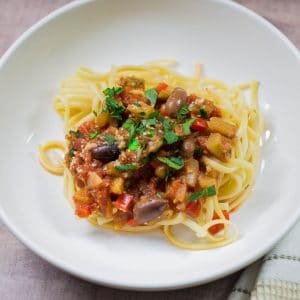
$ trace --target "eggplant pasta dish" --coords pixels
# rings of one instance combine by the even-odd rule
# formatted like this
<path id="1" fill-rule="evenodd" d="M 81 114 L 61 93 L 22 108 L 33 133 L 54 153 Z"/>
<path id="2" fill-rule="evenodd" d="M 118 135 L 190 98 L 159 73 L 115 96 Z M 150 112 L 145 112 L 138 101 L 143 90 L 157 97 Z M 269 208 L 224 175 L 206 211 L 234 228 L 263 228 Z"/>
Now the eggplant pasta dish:
<path id="1" fill-rule="evenodd" d="M 260 138 L 263 128 L 263 124 L 258 105 L 258 81 L 230 86 L 221 81 L 201 78 L 201 65 L 196 65 L 195 75 L 188 77 L 175 72 L 176 62 L 171 60 L 151 61 L 141 66 L 131 65 L 114 67 L 107 73 L 97 73 L 85 67 L 80 67 L 74 76 L 63 81 L 58 95 L 54 100 L 55 111 L 62 117 L 64 124 L 65 142 L 50 141 L 40 146 L 40 163 L 50 173 L 64 176 L 65 195 L 71 202 L 77 216 L 86 219 L 95 225 L 118 231 L 137 232 L 145 232 L 156 229 L 161 231 L 170 242 L 179 247 L 189 249 L 207 249 L 223 246 L 235 240 L 238 235 L 237 227 L 230 219 L 230 215 L 238 209 L 250 193 L 254 183 L 256 168 L 259 160 Z M 182 225 L 195 234 L 191 239 L 184 238 L 174 226 Z M 58 149 L 64 153 L 64 158 L 57 162 L 50 153 Z"/>

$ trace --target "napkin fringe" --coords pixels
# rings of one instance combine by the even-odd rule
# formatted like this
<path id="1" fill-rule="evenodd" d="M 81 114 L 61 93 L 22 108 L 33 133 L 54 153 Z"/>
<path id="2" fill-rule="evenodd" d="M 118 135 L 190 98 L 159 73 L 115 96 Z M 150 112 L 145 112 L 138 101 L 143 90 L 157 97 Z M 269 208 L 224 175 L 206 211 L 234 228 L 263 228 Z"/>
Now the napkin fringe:
<path id="1" fill-rule="evenodd" d="M 278 299 L 291 299 L 299 300 L 300 298 L 300 284 L 294 282 L 284 281 L 276 279 L 271 279 L 267 280 L 258 280 L 251 294 L 251 300 L 257 300 Z"/>

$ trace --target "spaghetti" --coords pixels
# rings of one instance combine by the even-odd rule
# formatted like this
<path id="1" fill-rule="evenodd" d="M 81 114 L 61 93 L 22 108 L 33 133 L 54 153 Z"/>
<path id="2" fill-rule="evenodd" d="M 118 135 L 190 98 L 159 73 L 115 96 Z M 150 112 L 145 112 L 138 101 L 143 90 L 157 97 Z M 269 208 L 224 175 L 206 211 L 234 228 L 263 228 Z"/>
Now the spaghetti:
<path id="1" fill-rule="evenodd" d="M 95 225 L 118 231 L 139 232 L 160 229 L 169 241 L 179 247 L 189 249 L 206 249 L 223 246 L 235 240 L 238 234 L 237 227 L 229 219 L 230 213 L 237 210 L 243 203 L 253 187 L 256 167 L 259 157 L 259 141 L 263 128 L 263 124 L 258 105 L 258 81 L 231 87 L 220 81 L 201 79 L 201 66 L 197 64 L 194 76 L 188 77 L 176 73 L 174 69 L 176 62 L 171 60 L 151 61 L 142 66 L 129 65 L 111 68 L 108 73 L 96 73 L 86 67 L 80 67 L 74 77 L 65 79 L 62 83 L 59 95 L 54 100 L 55 111 L 63 117 L 66 144 L 55 141 L 40 146 L 40 163 L 51 174 L 64 175 L 65 195 L 71 202 L 78 216 L 86 218 Z M 183 225 L 196 234 L 194 240 L 183 239 L 176 229 L 177 225 Z M 49 158 L 49 150 L 58 149 L 66 153 L 64 162 L 57 163 Z M 246 96 L 246 90 L 250 90 L 250 100 Z"/>

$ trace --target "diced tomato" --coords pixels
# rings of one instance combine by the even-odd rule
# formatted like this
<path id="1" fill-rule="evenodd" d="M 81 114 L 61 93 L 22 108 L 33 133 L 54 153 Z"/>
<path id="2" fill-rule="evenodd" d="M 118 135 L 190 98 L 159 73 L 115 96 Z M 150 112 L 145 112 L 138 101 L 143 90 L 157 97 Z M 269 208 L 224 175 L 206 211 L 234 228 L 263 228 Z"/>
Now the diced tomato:
<path id="1" fill-rule="evenodd" d="M 89 133 L 95 129 L 95 122 L 93 121 L 88 121 L 86 122 L 85 122 L 79 126 L 78 130 L 86 137 L 87 137 L 88 133 Z"/>
<path id="2" fill-rule="evenodd" d="M 207 136 L 200 136 L 196 139 L 198 144 L 202 150 L 205 150 L 206 149 L 206 145 L 208 138 Z"/>
<path id="3" fill-rule="evenodd" d="M 222 115 L 221 110 L 219 108 L 215 107 L 214 108 L 212 112 L 211 111 L 210 117 L 221 117 Z"/>
<path id="4" fill-rule="evenodd" d="M 191 128 L 192 130 L 200 132 L 206 132 L 208 128 L 208 126 L 206 120 L 202 118 L 199 118 L 197 119 L 192 123 Z"/>
<path id="5" fill-rule="evenodd" d="M 186 99 L 188 103 L 192 103 L 193 102 L 198 98 L 195 94 L 192 94 L 186 97 L 188 98 Z"/>
<path id="6" fill-rule="evenodd" d="M 194 217 L 194 218 L 198 216 L 200 212 L 201 206 L 201 205 L 200 201 L 190 201 L 187 205 L 185 211 L 186 213 L 192 217 Z"/>
<path id="7" fill-rule="evenodd" d="M 129 211 L 133 204 L 133 196 L 129 194 L 123 193 L 123 194 L 119 196 L 115 202 L 114 201 L 113 205 L 120 210 L 125 212 Z"/>
<path id="8" fill-rule="evenodd" d="M 166 105 L 164 104 L 162 105 L 161 106 L 160 111 L 163 116 L 168 116 L 168 113 L 166 109 Z"/>
<path id="9" fill-rule="evenodd" d="M 137 221 L 133 219 L 131 219 L 127 221 L 127 224 L 130 226 L 134 227 L 139 225 Z"/>
<path id="10" fill-rule="evenodd" d="M 215 234 L 224 229 L 224 224 L 217 224 L 212 226 L 208 229 L 211 234 Z M 222 211 L 226 220 L 229 220 L 230 218 L 229 212 L 228 212 L 224 210 Z M 213 219 L 214 220 L 220 219 L 218 215 L 214 212 Z"/>
<path id="11" fill-rule="evenodd" d="M 156 89 L 157 93 L 159 93 L 163 90 L 167 89 L 168 88 L 168 84 L 164 83 L 165 82 L 161 82 L 157 85 Z"/>
<path id="12" fill-rule="evenodd" d="M 81 204 L 76 206 L 75 214 L 81 218 L 85 218 L 89 216 L 91 213 L 92 212 L 90 206 L 85 204 Z"/>

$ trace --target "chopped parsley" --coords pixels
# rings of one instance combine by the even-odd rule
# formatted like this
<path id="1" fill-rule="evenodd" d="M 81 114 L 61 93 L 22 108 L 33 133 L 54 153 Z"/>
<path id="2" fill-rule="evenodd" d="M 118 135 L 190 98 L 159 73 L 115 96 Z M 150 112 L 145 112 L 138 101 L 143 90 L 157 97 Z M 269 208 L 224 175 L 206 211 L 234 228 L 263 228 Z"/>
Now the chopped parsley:
<path id="1" fill-rule="evenodd" d="M 104 135 L 104 140 L 110 143 L 112 143 L 116 141 L 116 138 L 111 135 L 107 134 Z"/>
<path id="2" fill-rule="evenodd" d="M 194 158 L 196 159 L 200 159 L 202 155 L 202 151 L 200 147 L 197 145 L 194 151 Z"/>
<path id="3" fill-rule="evenodd" d="M 129 131 L 129 143 L 133 140 L 135 132 L 135 124 L 131 119 L 127 119 L 122 125 L 123 128 Z"/>
<path id="4" fill-rule="evenodd" d="M 93 131 L 88 134 L 89 139 L 94 139 L 99 136 L 99 132 L 96 130 Z"/>
<path id="5" fill-rule="evenodd" d="M 123 119 L 122 118 L 122 115 L 125 110 L 125 108 L 122 103 L 114 98 L 116 95 L 120 94 L 123 90 L 123 88 L 121 87 L 114 87 L 112 88 L 106 88 L 103 92 L 106 97 L 106 107 L 111 116 L 119 120 Z"/>
<path id="6" fill-rule="evenodd" d="M 78 138 L 84 138 L 84 135 L 78 130 L 75 131 L 71 130 L 70 129 L 69 134 L 71 134 Z"/>
<path id="7" fill-rule="evenodd" d="M 69 159 L 69 163 L 71 163 L 72 159 L 75 155 L 75 149 L 72 147 L 71 146 L 68 152 Z"/>
<path id="8" fill-rule="evenodd" d="M 183 105 L 180 109 L 177 114 L 177 118 L 179 119 L 183 119 L 187 114 L 189 114 L 190 111 L 189 110 L 187 105 Z"/>
<path id="9" fill-rule="evenodd" d="M 190 118 L 192 119 L 187 119 L 182 125 L 182 127 L 184 134 L 190 134 L 191 132 L 190 128 L 192 124 L 195 120 L 195 118 Z"/>
<path id="10" fill-rule="evenodd" d="M 188 200 L 191 201 L 196 201 L 203 197 L 208 197 L 216 195 L 216 189 L 214 185 L 207 187 L 202 190 L 204 191 L 201 191 L 195 192 L 189 195 Z"/>
<path id="11" fill-rule="evenodd" d="M 170 158 L 164 157 L 158 157 L 158 160 L 162 162 L 172 168 L 176 170 L 180 170 L 184 165 L 184 162 L 182 158 L 180 157 L 168 157 Z"/>
<path id="12" fill-rule="evenodd" d="M 164 137 L 166 141 L 167 144 L 172 144 L 178 141 L 179 139 L 179 137 L 170 129 L 173 127 L 170 123 L 166 118 L 163 118 L 162 122 L 164 127 Z"/>
<path id="13" fill-rule="evenodd" d="M 135 170 L 137 169 L 137 166 L 136 166 L 132 164 L 121 164 L 114 167 L 118 170 L 118 171 L 123 172 Z"/>
<path id="14" fill-rule="evenodd" d="M 127 129 L 127 130 L 132 126 L 134 126 L 134 122 L 130 119 L 128 119 L 122 124 L 122 128 Z"/>
<path id="15" fill-rule="evenodd" d="M 150 102 L 153 107 L 155 106 L 157 100 L 158 94 L 155 88 L 151 88 L 145 91 L 145 96 Z"/>
<path id="16" fill-rule="evenodd" d="M 93 110 L 94 111 L 92 111 L 96 118 L 97 116 L 97 112 Z"/>
<path id="17" fill-rule="evenodd" d="M 196 201 L 202 196 L 202 192 L 198 191 L 199 192 L 195 192 L 189 195 L 188 198 L 189 201 Z"/>
<path id="18" fill-rule="evenodd" d="M 103 92 L 106 97 L 113 97 L 121 93 L 122 91 L 123 93 L 123 88 L 121 87 L 115 87 L 111 88 L 106 88 Z"/>
<path id="19" fill-rule="evenodd" d="M 160 110 L 157 110 L 153 112 L 149 115 L 149 120 L 151 118 L 155 118 L 159 117 L 161 113 Z"/>
<path id="20" fill-rule="evenodd" d="M 137 107 L 141 107 L 141 104 L 138 102 L 134 102 L 133 105 Z"/>
<path id="21" fill-rule="evenodd" d="M 167 144 L 172 144 L 178 141 L 179 137 L 172 131 L 166 130 L 168 131 L 165 131 L 164 135 L 165 141 L 166 139 Z"/>
<path id="22" fill-rule="evenodd" d="M 201 117 L 205 119 L 208 119 L 208 112 L 203 108 L 201 108 L 199 112 Z"/>
<path id="23" fill-rule="evenodd" d="M 141 145 L 138 140 L 132 140 L 129 144 L 128 149 L 132 151 L 135 151 L 141 148 Z"/>

